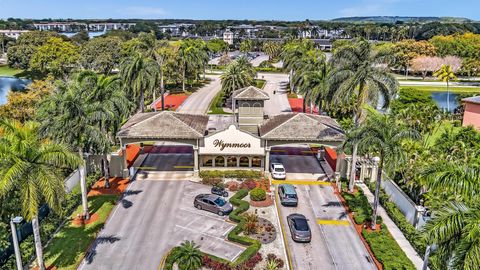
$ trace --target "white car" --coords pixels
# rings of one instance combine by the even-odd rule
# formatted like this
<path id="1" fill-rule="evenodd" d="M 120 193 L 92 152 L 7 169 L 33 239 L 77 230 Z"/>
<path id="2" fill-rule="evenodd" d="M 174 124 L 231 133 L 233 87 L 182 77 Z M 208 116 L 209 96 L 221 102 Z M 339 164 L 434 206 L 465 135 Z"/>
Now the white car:
<path id="1" fill-rule="evenodd" d="M 277 163 L 272 163 L 270 167 L 270 169 L 273 179 L 285 180 L 286 178 L 286 173 L 283 164 Z"/>

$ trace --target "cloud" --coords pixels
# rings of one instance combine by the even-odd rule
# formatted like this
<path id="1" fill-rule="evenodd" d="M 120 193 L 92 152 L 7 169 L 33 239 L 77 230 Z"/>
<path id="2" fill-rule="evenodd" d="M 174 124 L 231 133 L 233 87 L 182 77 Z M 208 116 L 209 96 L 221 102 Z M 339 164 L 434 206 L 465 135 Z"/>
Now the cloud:
<path id="1" fill-rule="evenodd" d="M 140 6 L 127 6 L 129 7 L 122 8 L 117 10 L 117 13 L 127 16 L 133 17 L 138 16 L 136 17 L 155 16 L 162 16 L 166 14 L 166 12 L 164 9 L 156 7 Z"/>

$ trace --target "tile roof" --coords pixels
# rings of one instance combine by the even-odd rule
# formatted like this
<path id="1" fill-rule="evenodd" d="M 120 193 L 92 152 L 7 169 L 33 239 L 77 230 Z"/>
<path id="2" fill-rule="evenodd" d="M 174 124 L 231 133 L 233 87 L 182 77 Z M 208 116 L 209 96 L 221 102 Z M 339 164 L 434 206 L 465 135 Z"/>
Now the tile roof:
<path id="1" fill-rule="evenodd" d="M 269 99 L 269 95 L 267 93 L 260 89 L 256 87 L 252 86 L 249 86 L 244 88 L 234 91 L 232 96 L 237 100 L 267 100 Z"/>
<path id="2" fill-rule="evenodd" d="M 169 111 L 159 112 L 139 113 L 133 116 L 125 123 L 117 134 L 118 138 L 140 138 L 163 139 L 195 139 L 202 138 L 206 129 L 208 121 L 208 116 L 200 115 L 177 113 Z"/>
<path id="3" fill-rule="evenodd" d="M 278 115 L 262 124 L 259 129 L 260 135 L 262 139 L 273 140 L 310 141 L 318 141 L 343 142 L 345 138 L 345 135 L 343 131 L 335 120 L 327 116 L 316 115 L 300 113 L 297 114 L 291 113 Z"/>
<path id="4" fill-rule="evenodd" d="M 471 97 L 462 99 L 463 102 L 473 103 L 478 104 L 480 104 L 480 96 L 473 96 L 475 97 Z"/>

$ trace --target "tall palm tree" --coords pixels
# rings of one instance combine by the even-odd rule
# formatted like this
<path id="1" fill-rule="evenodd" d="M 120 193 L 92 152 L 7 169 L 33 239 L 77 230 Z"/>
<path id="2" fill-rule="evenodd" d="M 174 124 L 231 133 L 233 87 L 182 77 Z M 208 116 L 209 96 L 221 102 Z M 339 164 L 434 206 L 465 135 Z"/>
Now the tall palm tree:
<path id="1" fill-rule="evenodd" d="M 178 50 L 177 57 L 179 58 L 182 75 L 182 91 L 186 92 L 185 86 L 186 74 L 189 69 L 194 74 L 198 73 L 199 68 L 204 70 L 204 71 L 209 58 L 205 44 L 203 41 L 197 41 L 188 39 L 182 41 Z"/>
<path id="2" fill-rule="evenodd" d="M 304 61 L 305 56 L 308 51 L 313 49 L 313 43 L 309 40 L 292 40 L 283 46 L 282 51 L 280 55 L 286 69 L 289 70 L 290 76 L 290 87 L 291 91 L 295 90 L 295 86 L 293 81 L 296 70 L 302 68 Z"/>
<path id="3" fill-rule="evenodd" d="M 404 163 L 406 160 L 406 154 L 401 144 L 407 139 L 418 139 L 420 136 L 418 132 L 408 128 L 395 122 L 395 119 L 387 115 L 379 114 L 374 109 L 369 108 L 367 120 L 357 129 L 352 132 L 356 134 L 356 136 L 351 136 L 359 139 L 355 141 L 362 148 L 360 149 L 373 154 L 378 154 L 380 158 L 378 168 L 376 183 L 373 215 L 372 220 L 372 229 L 376 229 L 377 211 L 379 200 L 379 192 L 382 178 L 383 170 L 386 169 L 391 172 L 399 165 Z"/>
<path id="4" fill-rule="evenodd" d="M 221 77 L 222 91 L 224 91 L 227 96 L 230 96 L 232 92 L 238 89 L 246 87 L 252 85 L 254 81 L 255 73 L 253 67 L 251 67 L 250 63 L 245 64 L 244 61 L 239 58 L 228 65 L 225 70 Z"/>
<path id="5" fill-rule="evenodd" d="M 450 105 L 449 98 L 450 94 L 449 87 L 449 82 L 458 79 L 456 78 L 455 73 L 450 65 L 442 65 L 442 67 L 437 71 L 433 74 L 433 75 L 444 82 L 446 82 L 447 88 L 447 112 L 450 112 Z"/>
<path id="6" fill-rule="evenodd" d="M 71 169 L 83 162 L 75 155 L 63 144 L 57 144 L 48 139 L 41 138 L 38 134 L 39 128 L 39 124 L 35 122 L 27 122 L 23 125 L 18 122 L 0 119 L 0 132 L 2 136 L 0 140 L 0 196 L 5 196 L 14 189 L 18 189 L 22 203 L 21 207 L 23 217 L 32 223 L 35 245 L 38 266 L 41 270 L 45 269 L 38 217 L 38 213 L 40 205 L 45 202 L 52 209 L 57 212 L 61 211 L 61 202 L 65 195 L 64 180 L 62 169 L 67 168 Z"/>
<path id="7" fill-rule="evenodd" d="M 240 45 L 240 51 L 244 53 L 248 53 L 248 52 L 252 51 L 253 45 L 253 41 L 250 39 L 246 39 L 242 41 Z"/>
<path id="8" fill-rule="evenodd" d="M 121 65 L 120 76 L 124 83 L 127 89 L 131 93 L 134 98 L 138 98 L 139 105 L 138 107 L 140 112 L 144 112 L 145 104 L 145 94 L 153 92 L 157 84 L 159 69 L 155 61 L 139 52 L 135 52 L 132 56 L 126 59 Z"/>
<path id="9" fill-rule="evenodd" d="M 364 105 L 368 102 L 376 104 L 381 96 L 384 102 L 383 107 L 388 108 L 390 101 L 395 95 L 398 88 L 398 81 L 387 71 L 385 64 L 390 56 L 386 51 L 375 51 L 372 46 L 368 41 L 362 39 L 354 43 L 346 45 L 336 50 L 332 58 L 333 70 L 330 77 L 330 91 L 329 96 L 333 103 L 347 103 L 352 97 L 356 97 L 356 112 L 354 116 L 354 126 L 358 127 L 362 117 L 362 110 Z M 349 190 L 353 193 L 354 186 L 358 145 L 354 143 L 352 155 L 352 167 L 349 182 Z"/>
<path id="10" fill-rule="evenodd" d="M 177 264 L 178 264 L 180 270 L 197 270 L 201 268 L 202 262 L 202 254 L 200 250 L 198 245 L 197 245 L 192 241 L 184 241 L 180 246 L 175 255 Z"/>

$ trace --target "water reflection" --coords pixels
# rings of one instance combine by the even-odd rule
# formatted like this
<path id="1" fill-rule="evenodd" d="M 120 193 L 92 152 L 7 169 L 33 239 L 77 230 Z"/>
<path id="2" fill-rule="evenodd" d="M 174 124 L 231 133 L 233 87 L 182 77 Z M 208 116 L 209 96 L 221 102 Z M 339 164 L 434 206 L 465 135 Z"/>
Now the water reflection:
<path id="1" fill-rule="evenodd" d="M 0 105 L 4 104 L 7 102 L 7 98 L 9 91 L 20 91 L 25 89 L 27 85 L 31 82 L 31 80 L 12 77 L 0 77 Z"/>

